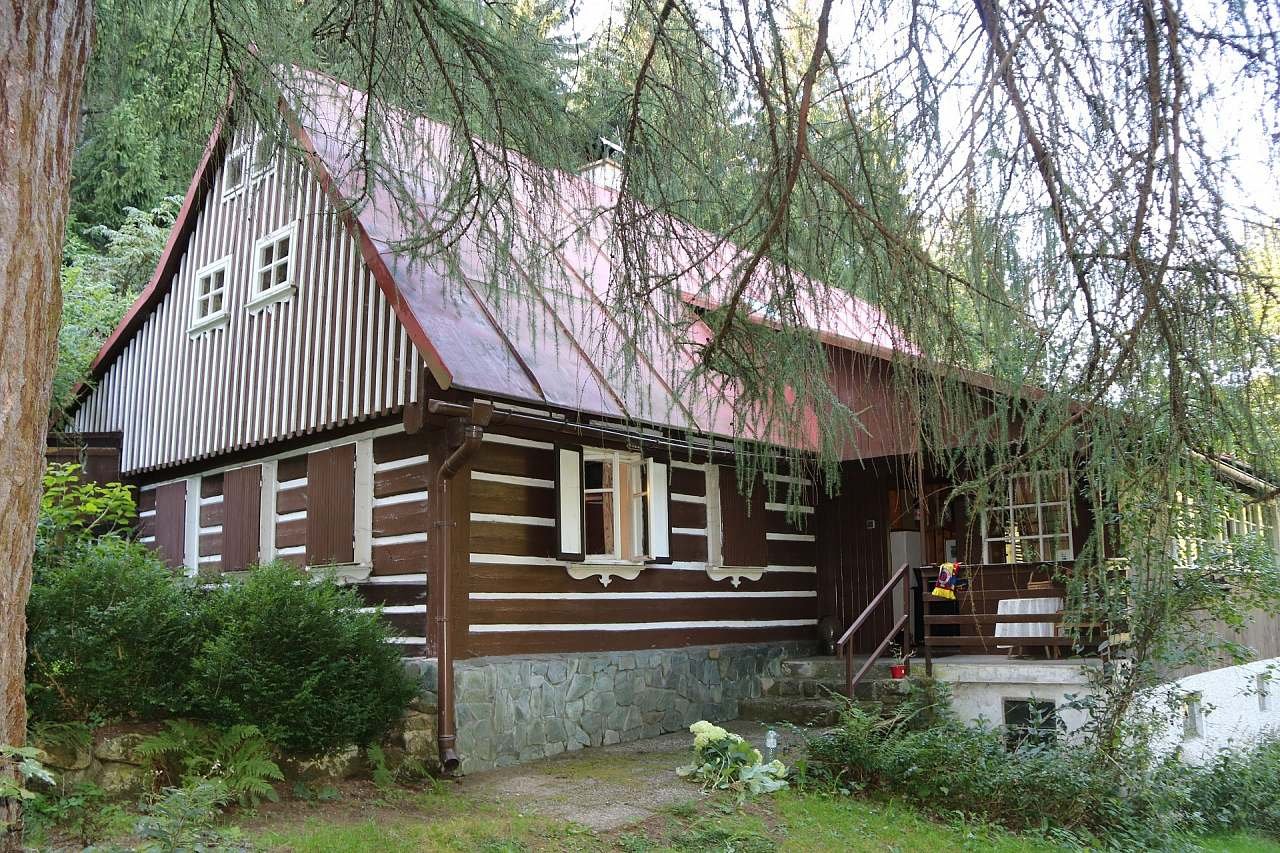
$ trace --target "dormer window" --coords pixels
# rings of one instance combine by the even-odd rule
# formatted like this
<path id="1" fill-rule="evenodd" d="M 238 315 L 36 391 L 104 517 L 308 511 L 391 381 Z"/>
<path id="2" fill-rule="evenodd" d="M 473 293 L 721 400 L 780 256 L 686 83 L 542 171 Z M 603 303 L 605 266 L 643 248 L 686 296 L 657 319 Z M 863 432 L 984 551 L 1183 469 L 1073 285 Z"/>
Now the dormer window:
<path id="1" fill-rule="evenodd" d="M 247 307 L 251 309 L 258 308 L 288 298 L 294 291 L 294 259 L 297 249 L 296 242 L 297 222 L 294 221 L 260 239 L 256 244 L 254 256 L 254 272 L 251 285 L 252 291 Z"/>
<path id="2" fill-rule="evenodd" d="M 250 148 L 245 144 L 234 149 L 228 154 L 224 163 L 222 177 L 222 191 L 221 196 L 224 201 L 232 197 L 245 187 L 248 177 Z"/>
<path id="3" fill-rule="evenodd" d="M 264 133 L 259 135 L 253 147 L 252 180 L 256 181 L 265 177 L 274 171 L 276 164 L 276 143 L 274 137 Z"/>
<path id="4" fill-rule="evenodd" d="M 196 272 L 195 279 L 192 322 L 188 333 L 195 335 L 225 325 L 227 321 L 226 299 L 228 282 L 230 274 L 230 255 L 203 267 Z"/>

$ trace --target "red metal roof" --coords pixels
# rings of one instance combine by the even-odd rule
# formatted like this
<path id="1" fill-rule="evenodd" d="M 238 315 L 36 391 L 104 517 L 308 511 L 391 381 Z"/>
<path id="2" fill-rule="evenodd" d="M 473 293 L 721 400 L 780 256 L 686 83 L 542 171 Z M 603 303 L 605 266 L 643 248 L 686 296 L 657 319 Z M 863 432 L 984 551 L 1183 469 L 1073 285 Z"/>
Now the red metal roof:
<path id="1" fill-rule="evenodd" d="M 672 217 L 649 215 L 646 248 L 653 279 L 623 295 L 614 276 L 611 212 L 620 201 L 618 193 L 576 175 L 542 169 L 515 152 L 494 150 L 483 168 L 507 189 L 513 214 L 522 218 L 509 264 L 488 264 L 494 242 L 474 226 L 459 231 L 455 264 L 407 246 L 422 234 L 422 222 L 440 214 L 458 153 L 446 125 L 393 110 L 379 110 L 382 149 L 378 167 L 392 180 L 370 175 L 362 153 L 365 94 L 322 75 L 302 72 L 291 83 L 283 105 L 314 174 L 330 194 L 384 292 L 439 385 L 593 415 L 726 436 L 742 436 L 813 448 L 818 443 L 816 419 L 809 412 L 800 435 L 778 433 L 776 424 L 733 422 L 736 390 L 732 380 L 695 372 L 699 349 L 712 332 L 688 307 L 723 305 L 748 255 L 732 243 Z M 802 321 L 827 343 L 864 353 L 918 355 L 915 347 L 878 309 L 848 293 L 799 278 Z M 99 378 L 168 289 L 192 220 L 224 153 L 221 126 L 214 133 L 154 277 L 94 361 L 93 375 Z M 786 271 L 764 263 L 758 268 L 744 304 L 763 304 L 772 278 Z M 524 276 L 522 281 L 491 283 L 493 270 Z"/>

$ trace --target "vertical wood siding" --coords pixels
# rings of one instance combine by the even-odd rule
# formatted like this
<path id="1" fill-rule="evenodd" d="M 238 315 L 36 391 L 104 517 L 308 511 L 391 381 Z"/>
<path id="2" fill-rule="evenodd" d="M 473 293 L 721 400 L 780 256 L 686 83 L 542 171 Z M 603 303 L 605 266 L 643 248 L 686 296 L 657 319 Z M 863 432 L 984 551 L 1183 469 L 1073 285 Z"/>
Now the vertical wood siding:
<path id="1" fill-rule="evenodd" d="M 73 420 L 81 432 L 123 432 L 122 473 L 132 475 L 390 413 L 415 398 L 421 361 L 361 258 L 357 244 L 340 225 L 324 193 L 303 164 L 281 154 L 275 168 L 223 202 L 219 169 L 168 293 L 84 401 Z M 298 288 L 291 298 L 252 312 L 248 310 L 256 240 L 293 221 L 298 221 L 293 276 Z M 192 337 L 187 333 L 192 319 L 195 270 L 222 257 L 231 258 L 226 298 L 228 325 Z M 249 141 L 244 131 L 237 133 L 233 148 Z"/>
<path id="2" fill-rule="evenodd" d="M 671 475 L 672 564 L 646 566 L 634 581 L 614 577 L 606 587 L 596 577 L 575 581 L 555 555 L 554 445 L 521 436 L 490 433 L 473 459 L 470 486 L 470 572 L 466 579 L 470 626 L 465 653 L 472 655 L 657 648 L 699 644 L 812 638 L 817 617 L 816 560 L 809 534 L 787 523 L 785 507 L 766 504 L 762 496 L 752 523 L 767 544 L 768 567 L 760 581 L 743 580 L 737 588 L 726 580 L 712 580 L 705 571 L 712 525 L 707 518 L 707 469 L 701 465 L 673 461 Z M 767 555 L 760 548 L 754 554 L 762 566 Z"/>

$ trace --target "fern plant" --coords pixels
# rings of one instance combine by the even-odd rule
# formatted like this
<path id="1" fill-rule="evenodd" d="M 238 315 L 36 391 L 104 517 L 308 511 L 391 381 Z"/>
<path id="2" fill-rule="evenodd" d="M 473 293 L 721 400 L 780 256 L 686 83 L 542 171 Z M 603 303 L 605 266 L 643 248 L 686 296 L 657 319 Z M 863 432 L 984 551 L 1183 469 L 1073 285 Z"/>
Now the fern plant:
<path id="1" fill-rule="evenodd" d="M 172 785 L 192 786 L 206 780 L 216 780 L 225 790 L 228 797 L 247 807 L 255 806 L 263 800 L 277 801 L 279 796 L 272 783 L 283 780 L 284 775 L 272 757 L 272 749 L 258 728 L 252 725 L 235 725 L 223 730 L 186 721 L 168 721 L 165 730 L 145 739 L 138 747 L 138 752 Z"/>

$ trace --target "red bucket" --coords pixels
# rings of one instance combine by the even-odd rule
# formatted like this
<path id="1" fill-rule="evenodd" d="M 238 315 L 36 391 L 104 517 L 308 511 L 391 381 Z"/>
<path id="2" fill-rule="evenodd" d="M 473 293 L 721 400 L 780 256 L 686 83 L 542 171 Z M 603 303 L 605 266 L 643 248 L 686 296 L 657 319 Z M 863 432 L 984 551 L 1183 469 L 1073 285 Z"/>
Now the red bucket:
<path id="1" fill-rule="evenodd" d="M 904 663 L 891 665 L 890 670 L 891 678 L 896 679 L 903 679 L 907 676 L 908 670 L 908 665 Z"/>

